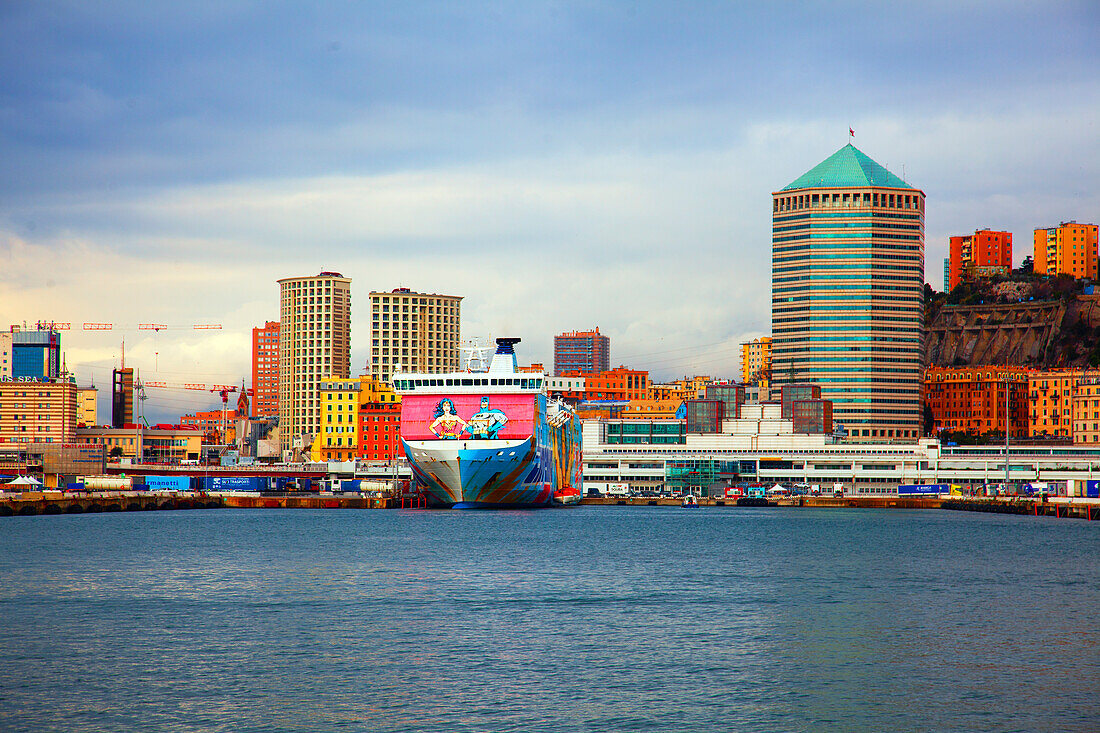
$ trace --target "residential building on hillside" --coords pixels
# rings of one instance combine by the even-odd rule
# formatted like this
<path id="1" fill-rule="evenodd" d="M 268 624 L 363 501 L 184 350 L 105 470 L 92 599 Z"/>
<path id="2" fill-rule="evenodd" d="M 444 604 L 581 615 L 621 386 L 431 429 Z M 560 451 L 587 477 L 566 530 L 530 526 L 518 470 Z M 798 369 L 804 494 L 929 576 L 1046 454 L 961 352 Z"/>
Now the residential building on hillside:
<path id="1" fill-rule="evenodd" d="M 456 296 L 413 292 L 407 288 L 399 288 L 389 292 L 370 292 L 371 326 L 371 339 L 369 372 L 383 382 L 388 382 L 396 371 L 436 373 L 457 371 L 460 367 L 459 356 L 461 313 L 461 296 Z"/>
<path id="2" fill-rule="evenodd" d="M 1096 280 L 1098 271 L 1097 256 L 1097 236 L 1098 228 L 1096 224 L 1079 224 L 1075 221 L 1063 222 L 1058 226 L 1038 229 L 1034 229 L 1034 254 L 1033 269 L 1035 273 L 1049 275 L 1068 274 L 1077 279 L 1087 278 Z"/>
<path id="3" fill-rule="evenodd" d="M 971 235 L 953 236 L 949 238 L 949 267 L 947 293 L 961 282 L 969 282 L 998 275 L 1006 275 L 1012 270 L 1012 233 L 982 229 Z"/>
<path id="4" fill-rule="evenodd" d="M 592 374 L 610 371 L 610 338 L 601 334 L 598 327 L 591 331 L 576 331 L 563 333 L 554 337 L 554 375 L 559 376 L 569 373 Z"/>
<path id="5" fill-rule="evenodd" d="M 934 432 L 946 430 L 976 434 L 1004 431 L 1006 419 L 1006 388 L 1008 391 L 1008 419 L 1010 436 L 1021 438 L 1029 436 L 1029 390 L 1031 370 L 1025 367 L 987 366 L 969 367 L 929 367 L 924 374 L 925 403 L 931 412 Z"/>
<path id="6" fill-rule="evenodd" d="M 320 390 L 321 379 L 329 377 L 348 379 L 350 368 L 351 280 L 335 272 L 322 272 L 315 276 L 280 278 L 279 363 L 279 419 L 281 444 L 284 452 L 299 444 L 309 445 L 320 430 L 322 412 Z"/>
<path id="7" fill-rule="evenodd" d="M 251 418 L 277 417 L 279 413 L 279 336 L 280 326 L 278 321 L 267 321 L 263 327 L 252 328 L 252 366 L 251 370 L 252 386 Z"/>
<path id="8" fill-rule="evenodd" d="M 924 194 L 849 144 L 773 195 L 772 342 L 771 385 L 812 382 L 821 386 L 822 398 L 833 401 L 833 418 L 845 427 L 850 440 L 871 442 L 915 440 L 921 433 L 921 365 L 924 316 Z"/>

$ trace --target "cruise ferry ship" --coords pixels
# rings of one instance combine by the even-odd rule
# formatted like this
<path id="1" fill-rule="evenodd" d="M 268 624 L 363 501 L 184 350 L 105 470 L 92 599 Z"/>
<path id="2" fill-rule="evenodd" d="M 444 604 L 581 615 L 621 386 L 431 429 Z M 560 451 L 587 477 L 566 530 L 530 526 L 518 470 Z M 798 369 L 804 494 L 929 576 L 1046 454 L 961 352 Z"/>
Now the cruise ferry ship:
<path id="1" fill-rule="evenodd" d="M 581 423 L 571 408 L 559 399 L 547 399 L 544 374 L 518 372 L 514 348 L 519 338 L 498 338 L 496 351 L 487 370 L 476 372 L 469 361 L 467 371 L 439 374 L 396 372 L 391 380 L 395 391 L 402 396 L 400 430 L 402 445 L 416 483 L 431 505 L 458 508 L 547 507 L 558 497 L 578 495 L 581 484 Z"/>

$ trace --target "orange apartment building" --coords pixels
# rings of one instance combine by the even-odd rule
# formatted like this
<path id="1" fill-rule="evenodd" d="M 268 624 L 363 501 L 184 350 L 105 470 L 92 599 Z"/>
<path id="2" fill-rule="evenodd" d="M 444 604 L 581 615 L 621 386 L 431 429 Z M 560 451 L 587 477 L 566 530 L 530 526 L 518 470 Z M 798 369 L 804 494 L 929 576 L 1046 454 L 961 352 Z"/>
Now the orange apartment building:
<path id="1" fill-rule="evenodd" d="M 1080 381 L 1081 369 L 1053 369 L 1052 370 L 1032 371 L 1029 377 L 1029 435 L 1034 436 L 1072 437 L 1072 399 Z"/>
<path id="2" fill-rule="evenodd" d="M 279 336 L 280 322 L 268 320 L 262 328 L 252 328 L 252 385 L 253 395 L 251 417 L 255 418 L 266 417 L 277 417 L 279 413 Z"/>
<path id="3" fill-rule="evenodd" d="M 948 293 L 963 281 L 971 282 L 978 279 L 991 277 L 998 274 L 1008 274 L 1012 267 L 1012 233 L 982 229 L 971 235 L 949 237 Z"/>
<path id="4" fill-rule="evenodd" d="M 1028 409 L 1029 371 L 1026 367 L 982 366 L 978 367 L 931 367 L 925 370 L 923 382 L 925 401 L 932 413 L 934 431 L 944 430 L 973 433 L 1003 432 L 1005 423 L 1005 391 L 1008 384 L 1009 420 L 1010 435 L 1014 437 L 1027 437 L 1029 429 Z"/>
<path id="5" fill-rule="evenodd" d="M 625 401 L 647 399 L 650 385 L 648 371 L 631 370 L 623 366 L 612 370 L 590 375 L 585 375 L 585 400 L 620 400 Z"/>
<path id="6" fill-rule="evenodd" d="M 1094 224 L 1079 224 L 1074 221 L 1062 222 L 1059 226 L 1034 230 L 1034 273 L 1050 275 L 1068 274 L 1078 279 L 1087 278 L 1096 279 L 1098 274 L 1097 261 L 1097 237 L 1098 227 Z"/>
<path id="7" fill-rule="evenodd" d="M 237 415 L 235 410 L 214 410 L 210 411 L 196 411 L 196 413 L 182 416 L 179 423 L 181 427 L 201 431 L 203 442 L 209 444 L 227 444 L 235 441 Z"/>
<path id="8" fill-rule="evenodd" d="M 1091 445 L 1100 444 L 1100 373 L 1093 372 L 1080 375 L 1077 387 L 1074 391 L 1071 399 L 1072 439 L 1074 444 L 1087 444 Z"/>
<path id="9" fill-rule="evenodd" d="M 23 443 L 75 443 L 78 411 L 78 389 L 75 383 L 66 378 L 40 379 L 4 377 L 0 382 L 0 444 Z"/>

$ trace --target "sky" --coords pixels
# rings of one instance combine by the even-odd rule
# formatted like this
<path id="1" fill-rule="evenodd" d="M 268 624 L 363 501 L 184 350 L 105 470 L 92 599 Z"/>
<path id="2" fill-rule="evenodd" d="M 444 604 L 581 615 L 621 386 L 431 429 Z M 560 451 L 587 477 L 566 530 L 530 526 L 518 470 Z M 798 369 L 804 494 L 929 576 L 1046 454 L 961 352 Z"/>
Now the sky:
<path id="1" fill-rule="evenodd" d="M 1015 264 L 1031 253 L 1032 230 L 1068 220 L 1100 221 L 1100 4 L 1092 2 L 750 3 L 708 2 L 325 2 L 39 2 L 0 0 L 0 325 L 44 320 L 74 324 L 61 338 L 69 369 L 101 388 L 101 420 L 124 339 L 126 360 L 147 382 L 239 384 L 250 377 L 250 328 L 278 318 L 278 278 L 336 271 L 352 278 L 352 375 L 362 373 L 368 358 L 368 292 L 399 287 L 462 296 L 462 337 L 521 336 L 520 361 L 552 364 L 554 334 L 597 327 L 611 339 L 611 363 L 649 370 L 657 381 L 698 374 L 733 378 L 739 371 L 739 343 L 769 333 L 771 195 L 847 143 L 852 127 L 856 146 L 927 195 L 926 278 L 940 290 L 948 236 L 986 227 L 1013 231 Z M 209 393 L 149 388 L 144 413 L 154 423 L 218 403 Z M 112 323 L 111 331 L 83 331 L 83 322 Z M 141 330 L 143 322 L 169 325 L 164 331 Z"/>

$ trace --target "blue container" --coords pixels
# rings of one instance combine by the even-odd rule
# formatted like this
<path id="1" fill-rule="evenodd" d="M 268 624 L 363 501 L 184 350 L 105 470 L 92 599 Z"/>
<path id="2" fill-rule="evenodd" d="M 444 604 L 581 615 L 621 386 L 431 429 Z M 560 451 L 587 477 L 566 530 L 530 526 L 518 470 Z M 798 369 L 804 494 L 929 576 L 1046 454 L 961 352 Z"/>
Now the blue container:
<path id="1" fill-rule="evenodd" d="M 169 475 L 161 475 L 159 476 L 151 475 L 143 478 L 147 489 L 157 491 L 188 491 L 191 487 L 191 479 L 189 476 Z"/>
<path id="2" fill-rule="evenodd" d="M 205 476 L 200 478 L 200 484 L 204 491 L 260 491 L 266 488 L 266 478 L 254 476 L 217 476 L 209 477 Z"/>
<path id="3" fill-rule="evenodd" d="M 1100 480 L 1087 480 L 1085 487 L 1085 496 L 1088 498 L 1100 498 Z"/>
<path id="4" fill-rule="evenodd" d="M 927 484 L 925 485 L 899 485 L 898 490 L 898 495 L 937 495 L 950 493 L 950 484 Z"/>
<path id="5" fill-rule="evenodd" d="M 66 484 L 65 491 L 84 491 L 84 484 L 80 482 L 71 482 Z"/>

